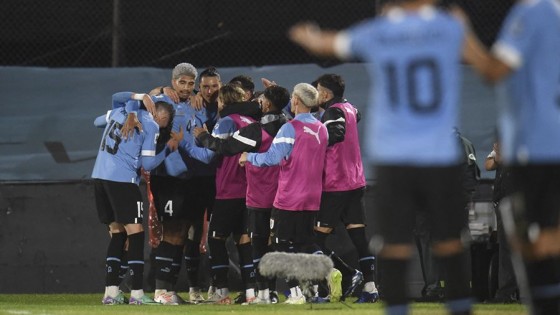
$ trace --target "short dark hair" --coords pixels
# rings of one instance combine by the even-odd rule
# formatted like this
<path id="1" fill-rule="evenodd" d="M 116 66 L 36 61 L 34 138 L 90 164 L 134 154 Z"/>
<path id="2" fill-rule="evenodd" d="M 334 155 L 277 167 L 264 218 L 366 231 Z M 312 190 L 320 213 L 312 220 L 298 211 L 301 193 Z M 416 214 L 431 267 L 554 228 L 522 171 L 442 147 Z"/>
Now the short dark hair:
<path id="1" fill-rule="evenodd" d="M 279 110 L 283 109 L 287 105 L 290 100 L 290 95 L 289 91 L 285 88 L 277 85 L 272 85 L 265 89 L 263 94 L 265 98 L 269 100 L 274 107 Z"/>
<path id="2" fill-rule="evenodd" d="M 171 133 L 173 125 L 173 121 L 175 117 L 175 111 L 174 106 L 164 101 L 156 101 L 155 104 L 156 111 L 162 110 L 166 111 L 169 116 L 169 121 L 167 126 L 163 128 L 160 128 L 160 134 L 157 140 L 157 145 L 162 145 L 166 143 L 171 137 Z"/>
<path id="3" fill-rule="evenodd" d="M 211 66 L 207 68 L 200 73 L 199 78 L 206 77 L 217 77 L 219 81 L 220 79 L 221 81 L 221 77 L 217 69 L 216 68 Z"/>
<path id="4" fill-rule="evenodd" d="M 317 83 L 324 87 L 328 89 L 333 93 L 334 97 L 343 97 L 345 89 L 345 84 L 344 79 L 340 76 L 336 74 L 325 74 L 316 79 Z"/>
<path id="5" fill-rule="evenodd" d="M 229 83 L 236 84 L 238 84 L 243 90 L 253 92 L 255 88 L 255 86 L 252 78 L 246 75 L 238 75 L 230 80 Z"/>

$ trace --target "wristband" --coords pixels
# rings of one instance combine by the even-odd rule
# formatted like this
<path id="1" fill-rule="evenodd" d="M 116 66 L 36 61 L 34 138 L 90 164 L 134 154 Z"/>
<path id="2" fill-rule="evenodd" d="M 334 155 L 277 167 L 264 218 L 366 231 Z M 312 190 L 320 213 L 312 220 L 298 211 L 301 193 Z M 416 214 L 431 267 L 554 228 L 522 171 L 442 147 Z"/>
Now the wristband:
<path id="1" fill-rule="evenodd" d="M 132 99 L 137 100 L 142 100 L 143 98 L 146 94 L 138 94 L 134 93 L 132 96 Z"/>
<path id="2" fill-rule="evenodd" d="M 164 88 L 166 87 L 162 86 L 160 89 L 160 94 L 164 94 Z"/>

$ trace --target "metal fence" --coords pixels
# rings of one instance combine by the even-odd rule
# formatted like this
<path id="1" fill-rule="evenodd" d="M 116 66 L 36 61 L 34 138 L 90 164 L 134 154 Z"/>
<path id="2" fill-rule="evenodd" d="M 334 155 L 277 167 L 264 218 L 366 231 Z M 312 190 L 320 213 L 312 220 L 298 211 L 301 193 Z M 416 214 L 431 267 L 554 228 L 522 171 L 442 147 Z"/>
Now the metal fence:
<path id="1" fill-rule="evenodd" d="M 285 35 L 289 26 L 301 20 L 314 20 L 324 27 L 340 29 L 376 14 L 375 0 L 347 0 L 343 1 L 325 0 L 164 0 L 3 0 L 0 16 L 0 64 L 12 66 L 81 67 L 172 67 L 179 62 L 188 61 L 200 67 L 211 65 L 223 67 L 272 65 L 317 62 L 326 66 L 337 61 L 314 59 L 288 41 Z M 459 0 L 471 17 L 475 30 L 485 44 L 491 45 L 507 11 L 514 0 Z"/>

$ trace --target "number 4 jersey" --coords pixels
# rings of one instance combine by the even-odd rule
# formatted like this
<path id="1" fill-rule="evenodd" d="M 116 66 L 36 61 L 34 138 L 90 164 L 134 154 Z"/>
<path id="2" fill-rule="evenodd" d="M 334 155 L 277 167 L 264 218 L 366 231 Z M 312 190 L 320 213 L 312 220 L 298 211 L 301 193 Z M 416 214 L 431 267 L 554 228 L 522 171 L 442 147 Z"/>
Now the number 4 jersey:
<path id="1" fill-rule="evenodd" d="M 126 120 L 127 114 L 124 107 L 120 108 L 116 108 L 108 112 L 107 117 L 108 122 L 104 130 L 96 161 L 93 169 L 92 178 L 95 178 L 118 182 L 123 182 L 139 184 L 141 161 L 142 156 L 155 156 L 157 139 L 159 135 L 159 127 L 148 112 L 141 110 L 138 111 L 138 118 L 142 125 L 143 131 L 139 133 L 136 131 L 132 137 L 126 140 L 122 139 L 121 128 Z"/>
<path id="2" fill-rule="evenodd" d="M 460 151 L 452 131 L 453 127 L 457 126 L 459 109 L 458 103 L 461 69 L 460 61 L 464 32 L 462 25 L 453 17 L 431 6 L 426 6 L 417 11 L 407 11 L 397 8 L 392 8 L 384 15 L 351 28 L 337 37 L 336 50 L 338 55 L 345 58 L 356 57 L 367 62 L 367 69 L 372 79 L 370 98 L 374 102 L 367 112 L 367 123 L 365 137 L 365 153 L 370 162 L 387 165 L 438 166 L 457 164 L 460 158 Z"/>

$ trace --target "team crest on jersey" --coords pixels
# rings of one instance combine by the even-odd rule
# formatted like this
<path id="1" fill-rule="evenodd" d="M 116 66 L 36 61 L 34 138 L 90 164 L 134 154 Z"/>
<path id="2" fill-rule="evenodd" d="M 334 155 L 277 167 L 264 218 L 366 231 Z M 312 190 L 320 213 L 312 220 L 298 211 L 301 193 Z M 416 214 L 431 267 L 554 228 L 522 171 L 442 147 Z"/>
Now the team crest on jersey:
<path id="1" fill-rule="evenodd" d="M 304 132 L 312 135 L 316 138 L 319 144 L 321 144 L 320 137 L 319 139 L 319 134 L 320 126 L 318 126 L 318 128 L 316 132 L 314 131 L 310 128 L 306 126 L 303 127 Z"/>

